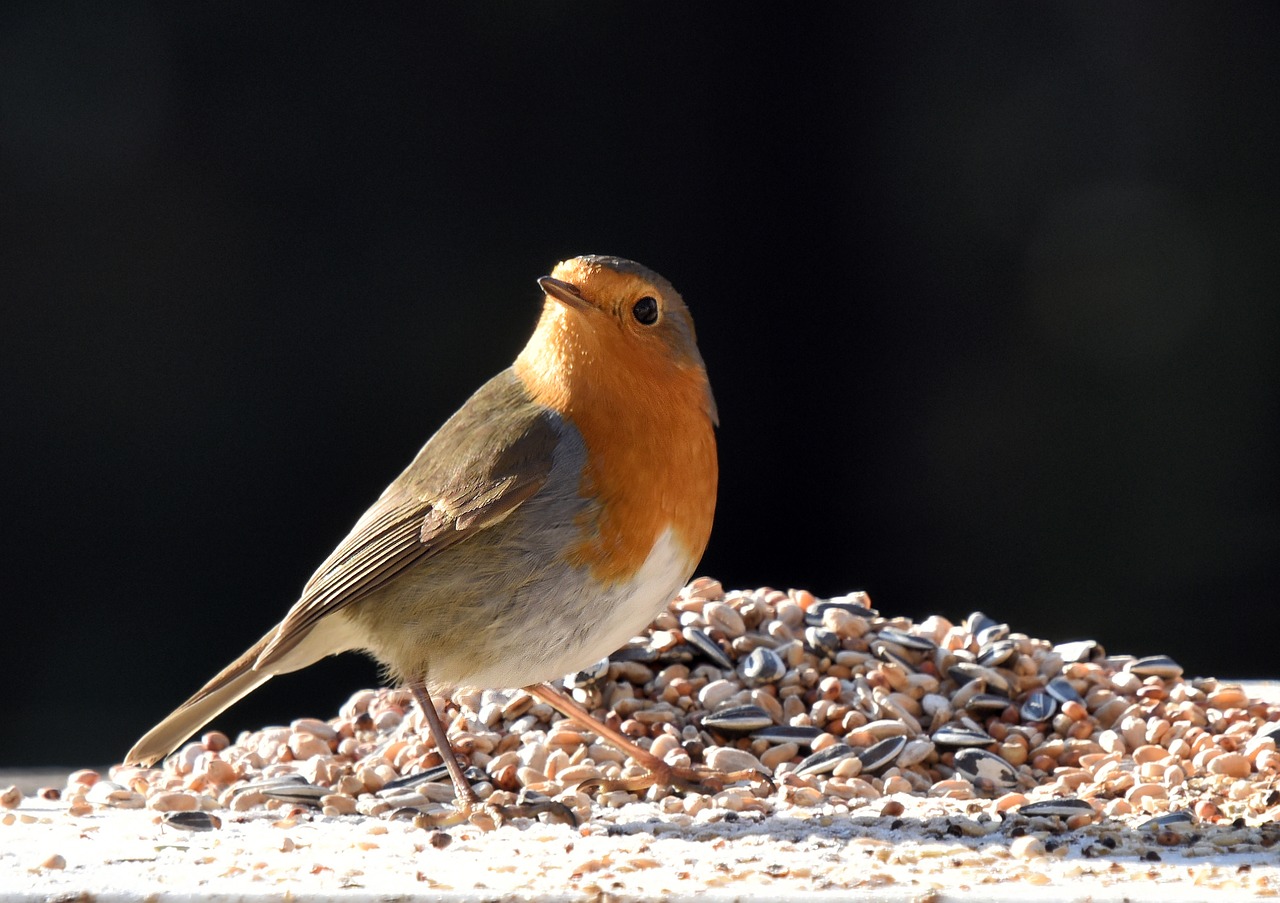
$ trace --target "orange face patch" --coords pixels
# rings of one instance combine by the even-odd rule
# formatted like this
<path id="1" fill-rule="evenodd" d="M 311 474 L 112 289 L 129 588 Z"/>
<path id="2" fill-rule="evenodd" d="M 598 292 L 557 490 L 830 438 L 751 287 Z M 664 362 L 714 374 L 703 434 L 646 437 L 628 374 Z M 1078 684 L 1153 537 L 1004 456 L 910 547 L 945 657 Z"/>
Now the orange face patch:
<path id="1" fill-rule="evenodd" d="M 534 399 L 560 412 L 580 430 L 590 460 L 582 476 L 579 492 L 600 502 L 599 513 L 587 537 L 570 554 L 575 563 L 588 566 L 599 580 L 626 581 L 640 568 L 659 536 L 669 529 L 689 556 L 690 571 L 705 548 L 713 520 L 718 471 L 713 425 L 714 405 L 687 311 L 678 295 L 662 278 L 637 267 L 637 272 L 622 271 L 586 258 L 561 264 L 552 275 L 575 286 L 588 305 L 571 307 L 549 298 L 534 336 L 516 361 L 515 371 Z M 636 318 L 635 303 L 645 298 L 657 300 L 658 318 L 650 325 Z"/>

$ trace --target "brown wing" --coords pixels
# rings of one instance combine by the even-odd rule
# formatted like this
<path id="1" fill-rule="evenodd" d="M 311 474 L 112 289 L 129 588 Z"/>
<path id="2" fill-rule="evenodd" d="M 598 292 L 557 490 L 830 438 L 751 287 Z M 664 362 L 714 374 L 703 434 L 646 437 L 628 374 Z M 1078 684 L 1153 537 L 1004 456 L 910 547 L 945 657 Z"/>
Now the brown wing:
<path id="1" fill-rule="evenodd" d="M 315 572 L 254 665 L 262 668 L 294 646 L 321 619 L 362 598 L 410 566 L 431 557 L 505 518 L 544 485 L 550 472 L 559 431 L 554 414 L 530 400 L 516 377 L 506 370 L 483 387 L 437 432 L 401 475 L 385 491 L 333 553 Z"/>

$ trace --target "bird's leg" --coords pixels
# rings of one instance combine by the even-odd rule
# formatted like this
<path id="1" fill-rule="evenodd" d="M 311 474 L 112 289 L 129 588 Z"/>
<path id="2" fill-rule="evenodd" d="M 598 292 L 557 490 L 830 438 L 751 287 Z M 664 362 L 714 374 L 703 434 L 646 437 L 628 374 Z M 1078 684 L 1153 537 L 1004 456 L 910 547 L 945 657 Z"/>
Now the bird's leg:
<path id="1" fill-rule="evenodd" d="M 414 681 L 408 684 L 427 724 L 428 731 L 454 785 L 458 807 L 456 815 L 440 821 L 435 826 L 446 826 L 460 823 L 469 819 L 474 812 L 482 806 L 481 801 L 466 778 L 449 742 L 447 733 L 423 681 Z"/>
<path id="2" fill-rule="evenodd" d="M 645 789 L 651 786 L 663 786 L 698 792 L 718 792 L 724 785 L 743 780 L 761 780 L 772 785 L 770 778 L 765 774 L 752 770 L 727 773 L 716 772 L 705 767 L 672 765 L 640 747 L 624 734 L 593 717 L 588 711 L 571 697 L 550 684 L 544 683 L 523 688 L 531 695 L 550 705 L 571 720 L 596 734 L 624 752 L 645 769 L 647 774 L 628 779 L 591 781 L 582 785 L 589 790 L 624 790 L 631 792 Z"/>
<path id="3" fill-rule="evenodd" d="M 468 821 L 484 829 L 500 825 L 506 818 L 517 817 L 535 818 L 540 814 L 546 813 L 556 820 L 566 821 L 576 827 L 576 816 L 564 804 L 551 800 L 543 800 L 508 806 L 489 805 L 481 801 L 467 779 L 450 745 L 447 733 L 424 683 L 419 681 L 408 684 L 426 720 L 429 733 L 454 784 L 458 809 L 454 814 L 430 820 L 431 827 L 448 827 Z"/>

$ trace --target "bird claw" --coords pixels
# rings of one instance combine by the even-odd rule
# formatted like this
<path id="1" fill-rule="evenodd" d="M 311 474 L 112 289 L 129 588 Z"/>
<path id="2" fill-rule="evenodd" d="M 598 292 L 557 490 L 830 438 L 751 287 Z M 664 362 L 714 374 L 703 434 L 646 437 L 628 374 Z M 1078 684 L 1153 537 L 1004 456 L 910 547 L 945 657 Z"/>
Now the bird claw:
<path id="1" fill-rule="evenodd" d="M 423 812 L 413 819 L 414 826 L 426 829 L 445 829 L 470 824 L 485 832 L 494 830 L 504 823 L 506 815 L 503 811 L 503 807 L 482 803 L 473 804 L 463 803 L 454 808 L 430 813 Z"/>
<path id="2" fill-rule="evenodd" d="M 578 821 L 576 814 L 564 803 L 551 799 L 543 798 L 535 800 L 524 800 L 511 805 L 492 806 L 504 819 L 519 818 L 535 819 L 545 814 L 552 823 L 563 823 L 576 828 Z"/>
<path id="3" fill-rule="evenodd" d="M 713 795 L 723 790 L 725 786 L 742 781 L 759 782 L 767 785 L 770 791 L 776 789 L 773 779 L 765 773 L 750 769 L 733 772 L 717 772 L 703 766 L 676 766 L 663 763 L 661 767 L 649 769 L 644 773 L 630 777 L 614 779 L 601 778 L 588 780 L 579 785 L 579 790 L 591 796 L 616 790 L 637 793 L 654 786 L 665 787 L 680 791 Z"/>
<path id="4" fill-rule="evenodd" d="M 577 828 L 578 821 L 574 812 L 568 806 L 558 801 L 546 798 L 534 800 L 524 799 L 512 805 L 501 805 L 484 802 L 475 804 L 462 804 L 453 809 L 434 813 L 423 813 L 414 818 L 414 824 L 419 828 L 440 829 L 469 824 L 485 832 L 491 831 L 503 826 L 507 821 L 517 818 L 535 819 L 542 815 L 547 815 L 552 823 L 561 822 Z"/>

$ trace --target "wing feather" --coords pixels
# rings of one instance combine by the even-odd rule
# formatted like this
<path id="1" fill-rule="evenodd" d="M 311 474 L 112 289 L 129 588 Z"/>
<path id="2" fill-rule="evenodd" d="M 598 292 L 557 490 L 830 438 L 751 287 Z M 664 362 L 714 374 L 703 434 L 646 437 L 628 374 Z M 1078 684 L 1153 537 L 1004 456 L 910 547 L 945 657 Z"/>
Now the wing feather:
<path id="1" fill-rule="evenodd" d="M 257 660 L 256 667 L 263 667 L 289 650 L 319 621 L 368 595 L 403 572 L 505 519 L 545 484 L 551 471 L 559 432 L 557 415 L 530 400 L 517 379 L 506 371 L 485 385 L 439 431 L 361 519 L 333 553 L 315 572 Z"/>

